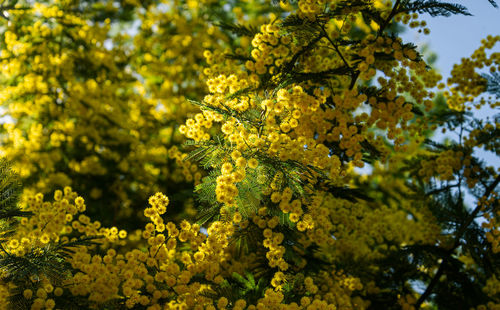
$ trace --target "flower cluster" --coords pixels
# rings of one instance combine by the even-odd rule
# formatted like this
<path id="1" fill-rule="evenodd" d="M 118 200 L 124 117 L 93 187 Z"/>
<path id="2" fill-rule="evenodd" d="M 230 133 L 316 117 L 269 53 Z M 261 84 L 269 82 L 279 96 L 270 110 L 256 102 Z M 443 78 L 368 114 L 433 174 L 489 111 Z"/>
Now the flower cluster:
<path id="1" fill-rule="evenodd" d="M 183 97 L 193 91 L 204 91 L 204 84 L 197 74 L 200 70 L 197 59 L 203 58 L 202 48 L 192 49 L 193 43 L 208 42 L 209 36 L 205 30 L 200 31 L 203 35 L 195 40 L 190 39 L 191 27 L 186 27 L 188 16 L 177 15 L 176 21 L 169 22 L 187 35 L 176 35 L 172 42 L 180 42 L 171 46 L 179 47 L 161 55 L 133 52 L 141 50 L 156 50 L 156 36 L 148 32 L 153 25 L 144 23 L 131 51 L 131 36 L 117 33 L 111 28 L 121 22 L 114 12 L 117 8 L 104 5 L 103 12 L 92 9 L 83 1 L 39 1 L 32 4 L 17 4 L 9 13 L 10 22 L 2 20 L 2 48 L 0 52 L 2 71 L 0 78 L 5 85 L 0 92 L 1 103 L 11 118 L 2 124 L 1 153 L 13 161 L 23 180 L 25 188 L 46 194 L 56 187 L 70 186 L 92 194 L 88 199 L 105 207 L 113 206 L 117 214 L 101 218 L 105 223 L 119 222 L 124 223 L 130 214 L 140 212 L 140 206 L 149 193 L 166 189 L 163 185 L 169 181 L 179 187 L 188 182 L 200 182 L 201 175 L 190 161 L 184 161 L 179 146 L 184 137 L 177 132 L 177 126 L 195 109 Z M 187 64 L 175 63 L 163 67 L 165 84 L 159 88 L 149 82 L 160 74 L 145 68 L 160 68 L 155 63 L 169 63 L 169 59 L 183 59 Z M 153 5 L 144 18 L 155 23 L 165 18 Z M 196 86 L 181 89 L 168 81 L 188 80 L 197 76 Z M 140 10 L 142 3 L 127 4 L 127 10 Z M 208 27 L 202 20 L 198 20 L 199 27 Z M 110 18 L 101 19 L 100 14 L 110 14 Z M 90 214 L 94 216 L 100 213 L 90 209 Z M 103 195 L 104 187 L 112 189 Z M 159 97 L 170 99 L 158 102 Z M 147 82 L 139 82 L 138 75 Z M 96 19 L 101 22 L 87 22 Z"/>
<path id="2" fill-rule="evenodd" d="M 479 161 L 473 152 L 482 146 L 497 153 L 498 120 L 465 124 L 466 114 L 450 112 L 435 90 L 445 87 L 414 46 L 392 33 L 398 23 L 429 33 L 425 23 L 414 11 L 445 12 L 449 6 L 425 0 L 426 9 L 411 7 L 419 1 L 360 0 L 355 2 L 332 0 L 280 1 L 281 10 L 262 0 L 236 1 L 241 7 L 231 8 L 215 0 L 81 1 L 53 0 L 1 8 L 9 12 L 9 22 L 0 21 L 1 100 L 13 120 L 2 125 L 0 151 L 12 160 L 26 186 L 17 210 L 4 210 L 3 202 L 10 199 L 10 188 L 0 183 L 0 308 L 10 303 L 22 309 L 193 309 L 197 310 L 360 309 L 384 307 L 419 308 L 427 297 L 415 289 L 415 279 L 445 290 L 451 288 L 444 277 L 452 277 L 455 290 L 474 286 L 484 305 L 470 304 L 479 309 L 498 307 L 498 278 L 492 270 L 500 250 L 500 223 L 496 188 L 499 183 L 498 170 Z M 471 58 L 454 68 L 446 98 L 449 107 L 460 110 L 490 88 L 475 69 L 487 67 L 492 75 L 498 71 L 498 53 L 487 54 L 500 38 L 489 36 Z M 448 127 L 461 125 L 458 143 L 433 143 L 428 140 L 443 119 Z M 464 203 L 465 183 L 478 201 L 472 212 Z M 140 19 L 127 34 L 116 31 L 133 18 Z M 225 21 L 216 28 L 212 19 L 214 14 Z M 54 185 L 65 186 L 48 199 Z M 479 225 L 473 221 L 479 214 L 486 220 Z"/>
<path id="3" fill-rule="evenodd" d="M 424 161 L 420 164 L 422 165 L 419 171 L 419 175 L 429 180 L 431 177 L 436 176 L 443 180 L 454 180 L 454 172 L 462 168 L 462 159 L 464 156 L 463 152 L 455 152 L 451 150 L 446 150 L 448 151 L 441 152 L 434 158 Z"/>
<path id="4" fill-rule="evenodd" d="M 460 64 L 454 65 L 451 75 L 447 82 L 450 87 L 449 91 L 444 92 L 447 98 L 447 103 L 450 108 L 460 111 L 465 109 L 470 110 L 473 106 L 478 109 L 487 103 L 493 109 L 498 106 L 498 102 L 493 98 L 485 98 L 480 96 L 485 90 L 487 86 L 483 77 L 476 69 L 488 69 L 487 73 L 493 73 L 500 70 L 500 53 L 494 52 L 488 53 L 500 40 L 500 36 L 492 36 L 490 35 L 481 41 L 481 46 L 468 58 L 463 58 Z M 472 103 L 472 106 L 467 106 L 466 103 Z"/>

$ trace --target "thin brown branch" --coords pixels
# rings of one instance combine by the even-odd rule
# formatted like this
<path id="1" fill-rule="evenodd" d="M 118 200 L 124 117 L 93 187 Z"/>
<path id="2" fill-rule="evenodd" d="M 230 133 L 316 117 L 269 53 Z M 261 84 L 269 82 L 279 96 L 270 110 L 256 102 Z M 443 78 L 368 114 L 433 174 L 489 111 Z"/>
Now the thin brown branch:
<path id="1" fill-rule="evenodd" d="M 344 63 L 348 68 L 351 68 L 347 61 L 341 52 L 339 48 L 335 42 L 330 38 L 325 29 L 324 26 L 321 26 L 321 29 L 324 36 L 332 45 L 337 53 Z"/>
<path id="2" fill-rule="evenodd" d="M 379 30 L 378 32 L 378 36 L 380 36 L 388 25 L 389 25 L 390 22 L 394 17 L 397 14 L 401 0 L 397 0 L 394 5 L 389 15 L 382 25 L 381 25 Z"/>

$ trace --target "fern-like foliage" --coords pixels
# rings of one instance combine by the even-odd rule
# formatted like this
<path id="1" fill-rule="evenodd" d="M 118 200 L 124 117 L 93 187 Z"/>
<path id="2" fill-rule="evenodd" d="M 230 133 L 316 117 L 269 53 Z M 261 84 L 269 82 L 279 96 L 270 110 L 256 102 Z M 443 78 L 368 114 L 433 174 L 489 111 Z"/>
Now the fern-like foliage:
<path id="1" fill-rule="evenodd" d="M 18 176 L 11 168 L 10 164 L 4 159 L 0 159 L 0 242 L 3 242 L 5 238 L 13 232 L 18 222 L 18 217 L 29 216 L 30 212 L 21 211 L 17 204 L 22 187 Z"/>
<path id="2" fill-rule="evenodd" d="M 295 4 L 299 1 L 297 0 L 271 0 L 271 3 L 276 6 L 277 6 L 281 3 L 286 3 L 284 4 L 288 3 Z"/>
<path id="3" fill-rule="evenodd" d="M 226 279 L 219 285 L 215 287 L 212 287 L 212 291 L 208 291 L 204 292 L 204 295 L 211 298 L 216 298 L 219 296 L 225 296 L 229 301 L 234 302 L 239 299 L 243 299 L 249 303 L 255 303 L 260 298 L 264 297 L 264 292 L 267 286 L 267 282 L 269 281 L 271 276 L 269 270 L 267 277 L 261 277 L 256 280 L 255 275 L 255 270 L 245 272 L 245 277 L 233 271 L 232 277 Z"/>
<path id="4" fill-rule="evenodd" d="M 497 72 L 492 72 L 488 74 L 482 74 L 482 77 L 486 80 L 487 86 L 486 90 L 487 92 L 496 96 L 496 98 L 500 98 L 500 74 Z"/>
<path id="5" fill-rule="evenodd" d="M 248 26 L 244 25 L 225 22 L 220 22 L 215 25 L 238 36 L 247 36 L 252 37 L 256 35 L 259 31 L 256 27 L 252 26 Z"/>
<path id="6" fill-rule="evenodd" d="M 54 285 L 60 285 L 74 270 L 66 259 L 73 253 L 75 247 L 96 245 L 95 237 L 85 237 L 70 240 L 64 239 L 58 242 L 52 242 L 42 246 L 31 246 L 24 255 L 13 254 L 4 245 L 14 233 L 19 223 L 18 217 L 30 217 L 32 213 L 20 209 L 18 202 L 22 187 L 17 174 L 11 168 L 10 164 L 4 159 L 0 159 L 0 271 L 4 282 L 12 284 L 10 295 L 9 309 L 28 309 L 30 303 L 23 295 L 24 290 L 29 289 L 36 291 L 44 279 Z M 67 309 L 80 309 L 89 303 L 66 300 Z"/>
<path id="7" fill-rule="evenodd" d="M 238 60 L 243 62 L 247 61 L 251 61 L 253 60 L 252 58 L 247 56 L 234 54 L 230 53 L 226 54 L 225 53 L 225 57 L 229 59 L 231 59 Z"/>
<path id="8" fill-rule="evenodd" d="M 0 215 L 0 219 L 7 219 L 10 217 L 3 215 L 9 212 L 13 212 L 15 210 L 19 211 L 17 204 L 21 190 L 21 183 L 18 176 L 12 169 L 9 163 L 4 159 L 0 159 Z"/>
<path id="9" fill-rule="evenodd" d="M 498 8 L 498 5 L 495 0 L 488 0 L 491 5 L 496 8 Z"/>
<path id="10" fill-rule="evenodd" d="M 53 286 L 60 286 L 74 271 L 67 259 L 74 251 L 75 247 L 96 245 L 95 239 L 98 237 L 83 237 L 69 241 L 60 241 L 56 243 L 50 243 L 43 247 L 32 247 L 29 252 L 22 256 L 13 255 L 5 251 L 0 256 L 0 267 L 4 276 L 4 280 L 15 285 L 10 295 L 10 309 L 26 309 L 27 300 L 22 296 L 25 289 L 37 290 L 42 280 L 48 280 Z M 89 301 L 83 299 L 78 302 L 78 297 L 65 298 L 69 299 L 65 301 L 69 309 L 78 309 Z"/>
<path id="11" fill-rule="evenodd" d="M 452 15 L 472 15 L 465 6 L 458 4 L 452 3 L 448 3 L 435 0 L 429 0 L 411 1 L 407 0 L 402 2 L 398 11 L 401 12 L 411 13 L 415 12 L 420 13 L 427 13 L 434 17 L 437 16 L 443 16 L 448 17 Z"/>

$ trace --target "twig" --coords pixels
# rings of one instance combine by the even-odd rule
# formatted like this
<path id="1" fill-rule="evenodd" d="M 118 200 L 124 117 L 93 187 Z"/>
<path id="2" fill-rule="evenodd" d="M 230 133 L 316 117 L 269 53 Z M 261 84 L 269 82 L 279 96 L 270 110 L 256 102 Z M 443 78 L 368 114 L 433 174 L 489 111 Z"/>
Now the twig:
<path id="1" fill-rule="evenodd" d="M 324 30 L 324 26 L 321 26 L 321 29 L 325 38 L 331 43 L 340 57 L 344 63 L 348 68 L 351 68 L 347 61 L 346 60 L 336 44 L 332 40 L 328 35 L 325 29 Z"/>
<path id="2" fill-rule="evenodd" d="M 378 32 L 378 36 L 380 36 L 394 16 L 397 14 L 397 11 L 399 7 L 401 0 L 397 0 L 395 3 L 393 8 L 388 17 L 381 26 Z"/>
<path id="3" fill-rule="evenodd" d="M 482 204 L 479 204 L 468 217 L 464 223 L 457 232 L 455 236 L 455 241 L 453 247 L 447 251 L 444 258 L 443 258 L 438 270 L 424 292 L 417 301 L 415 305 L 415 309 L 419 309 L 422 304 L 429 296 L 434 288 L 437 284 L 444 271 L 445 266 L 448 261 L 455 250 L 460 244 L 460 240 L 470 224 L 472 223 L 481 209 Z M 496 187 L 500 182 L 500 174 L 486 189 L 485 193 L 482 197 L 487 197 L 493 192 Z"/>

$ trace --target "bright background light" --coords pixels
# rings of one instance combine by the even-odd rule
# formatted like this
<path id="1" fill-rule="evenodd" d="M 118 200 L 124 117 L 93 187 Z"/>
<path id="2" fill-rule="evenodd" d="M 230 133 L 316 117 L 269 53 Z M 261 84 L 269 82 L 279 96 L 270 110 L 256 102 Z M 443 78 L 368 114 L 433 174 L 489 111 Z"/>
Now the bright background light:
<path id="1" fill-rule="evenodd" d="M 428 44 L 431 51 L 436 53 L 438 57 L 435 66 L 445 78 L 447 78 L 454 64 L 460 62 L 461 58 L 470 56 L 480 45 L 480 41 L 488 35 L 500 35 L 500 10 L 493 7 L 488 0 L 452 0 L 447 2 L 457 3 L 465 6 L 473 16 L 454 15 L 449 17 L 432 17 L 428 15 L 421 15 L 427 23 L 428 27 L 431 31 L 430 35 L 419 34 L 411 29 L 405 32 L 402 36 L 406 42 L 415 42 L 419 45 L 424 44 Z M 500 50 L 499 45 L 495 49 Z M 500 7 L 500 1 L 497 2 Z"/>

